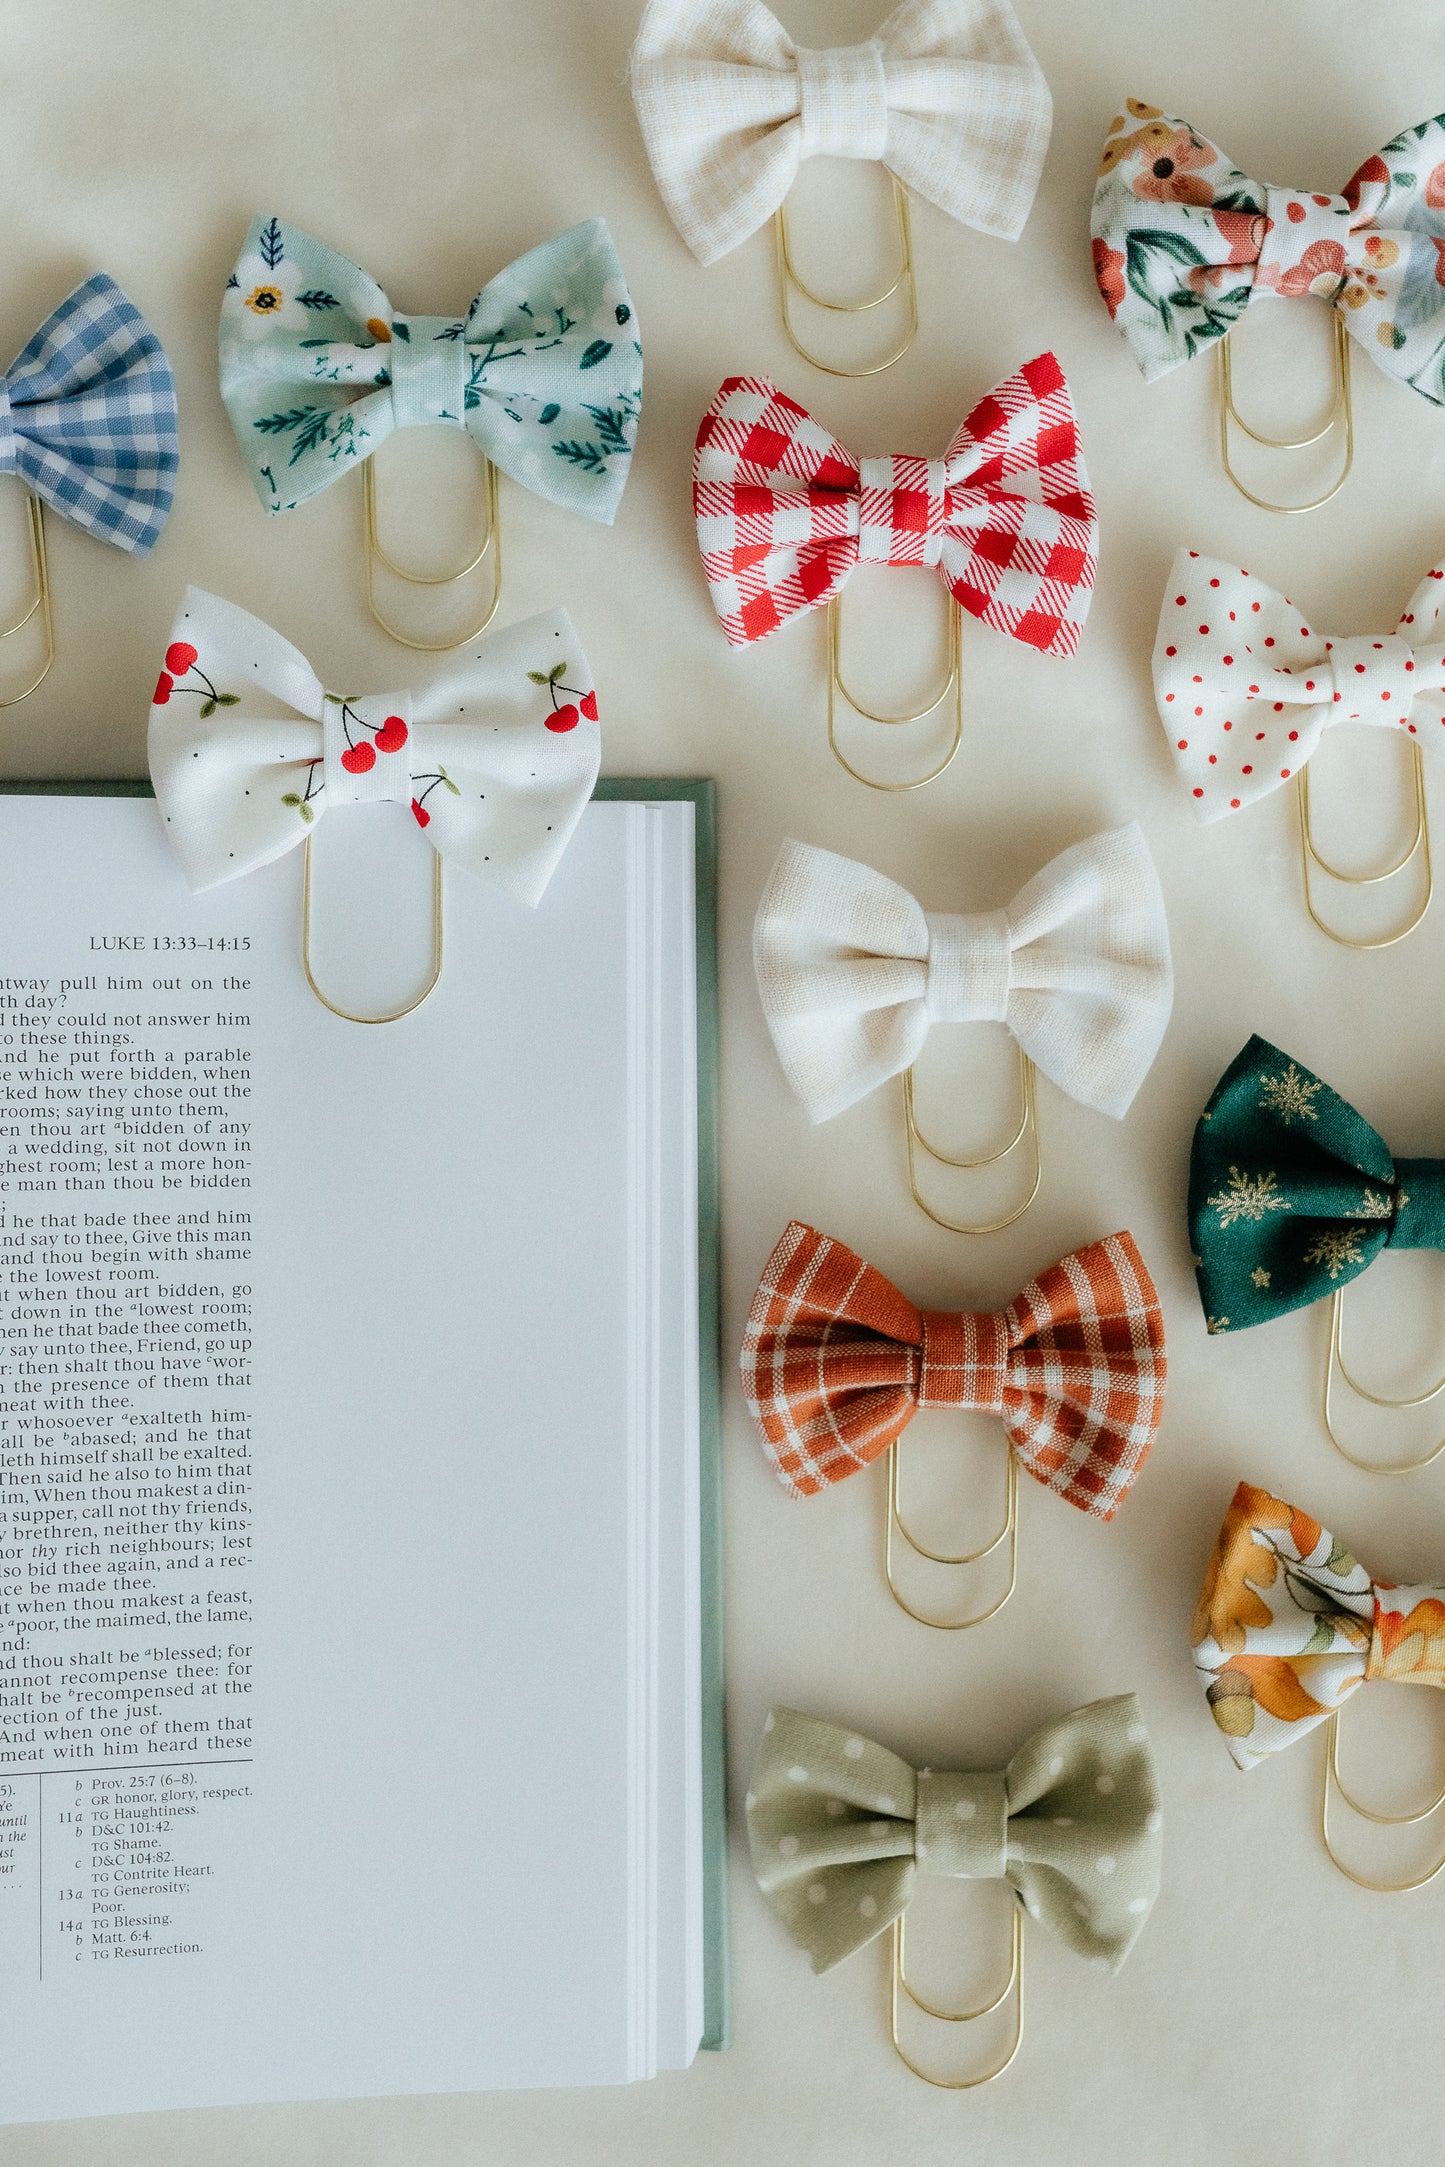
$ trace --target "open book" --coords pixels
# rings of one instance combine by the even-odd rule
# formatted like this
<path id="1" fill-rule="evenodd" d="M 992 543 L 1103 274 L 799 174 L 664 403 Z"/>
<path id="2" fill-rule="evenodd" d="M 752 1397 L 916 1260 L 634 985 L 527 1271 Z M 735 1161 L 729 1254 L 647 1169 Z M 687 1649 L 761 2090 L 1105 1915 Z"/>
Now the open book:
<path id="1" fill-rule="evenodd" d="M 447 880 L 443 977 L 426 1006 L 375 1030 L 338 1020 L 309 992 L 299 963 L 300 853 L 196 898 L 186 891 L 149 798 L 101 785 L 0 795 L 0 2120 L 312 2097 L 620 2081 L 683 2065 L 724 2030 L 720 1661 L 717 1587 L 711 786 L 602 784 L 536 912 L 461 874 Z M 383 1002 L 430 922 L 430 853 L 397 807 L 359 808 L 316 842 L 314 962 L 337 982 L 375 966 Z"/>

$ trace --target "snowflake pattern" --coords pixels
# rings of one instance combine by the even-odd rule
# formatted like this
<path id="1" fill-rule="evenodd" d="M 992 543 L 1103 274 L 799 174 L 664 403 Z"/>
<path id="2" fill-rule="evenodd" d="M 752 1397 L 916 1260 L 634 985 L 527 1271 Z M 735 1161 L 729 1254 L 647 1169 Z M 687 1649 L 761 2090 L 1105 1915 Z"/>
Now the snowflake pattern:
<path id="1" fill-rule="evenodd" d="M 1322 1087 L 1320 1082 L 1299 1071 L 1295 1063 L 1290 1061 L 1283 1075 L 1264 1077 L 1261 1082 L 1261 1106 L 1275 1112 L 1286 1126 L 1294 1119 L 1317 1121 L 1318 1117 L 1313 1101 Z"/>
<path id="2" fill-rule="evenodd" d="M 1322 1265 L 1333 1282 L 1353 1267 L 1363 1267 L 1366 1261 L 1360 1248 L 1361 1236 L 1352 1229 L 1325 1231 L 1303 1254 L 1303 1262 Z"/>
<path id="3" fill-rule="evenodd" d="M 1226 1330 L 1228 1330 L 1231 1320 L 1227 1317 L 1218 1317 L 1211 1315 L 1206 1315 L 1206 1331 L 1211 1337 Z"/>
<path id="4" fill-rule="evenodd" d="M 1208 1198 L 1207 1205 L 1217 1210 L 1221 1232 L 1238 1222 L 1260 1223 L 1270 1212 L 1291 1209 L 1289 1201 L 1277 1193 L 1277 1175 L 1273 1171 L 1250 1175 L 1231 1165 L 1228 1188 Z"/>
<path id="5" fill-rule="evenodd" d="M 1271 1273 L 1262 1267 L 1257 1267 L 1251 1274 L 1251 1280 L 1256 1289 L 1263 1290 L 1268 1289 L 1271 1285 Z"/>
<path id="6" fill-rule="evenodd" d="M 1371 1220 L 1387 1219 L 1391 1217 L 1395 1208 L 1389 1197 L 1366 1188 L 1361 1202 L 1357 1209 L 1356 1216 L 1362 1219 Z"/>

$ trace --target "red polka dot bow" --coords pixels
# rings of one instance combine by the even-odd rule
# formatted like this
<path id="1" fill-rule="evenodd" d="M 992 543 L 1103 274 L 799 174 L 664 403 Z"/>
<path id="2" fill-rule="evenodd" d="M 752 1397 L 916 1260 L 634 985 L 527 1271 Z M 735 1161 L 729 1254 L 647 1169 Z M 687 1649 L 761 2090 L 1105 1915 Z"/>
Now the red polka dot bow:
<path id="1" fill-rule="evenodd" d="M 1151 382 L 1218 341 L 1260 295 L 1321 297 L 1335 307 L 1359 345 L 1380 368 L 1437 404 L 1445 403 L 1445 114 L 1404 131 L 1362 163 L 1338 195 L 1255 182 L 1189 123 L 1133 98 L 1110 127 L 1095 193 L 1091 226 L 1095 274 L 1105 304 Z"/>
<path id="2" fill-rule="evenodd" d="M 1012 1449 L 1035 1478 L 1093 1517 L 1111 1519 L 1148 1455 L 1162 1415 L 1166 1370 L 1163 1321 L 1156 1291 L 1130 1234 L 1122 1232 L 1069 1255 L 1031 1282 L 1004 1312 L 921 1311 L 851 1249 L 799 1221 L 789 1225 L 765 1267 L 748 1319 L 741 1356 L 742 1386 L 780 1480 L 794 1496 L 807 1497 L 869 1464 L 895 1442 L 922 1406 L 996 1412 Z"/>
<path id="3" fill-rule="evenodd" d="M 1065 658 L 1075 652 L 1089 605 L 1097 564 L 1097 523 L 1068 386 L 1056 358 L 1048 352 L 1027 363 L 976 404 L 941 458 L 894 456 L 859 460 L 767 378 L 729 378 L 721 387 L 699 428 L 694 459 L 694 508 L 704 566 L 725 635 L 736 645 L 751 642 L 837 595 L 857 563 L 933 566 L 963 609 L 1021 642 Z"/>
<path id="4" fill-rule="evenodd" d="M 1161 611 L 1153 662 L 1156 700 L 1181 773 L 1200 815 L 1209 821 L 1256 801 L 1296 774 L 1332 723 L 1362 723 L 1402 730 L 1429 744 L 1445 732 L 1445 568 L 1432 568 L 1413 595 L 1396 632 L 1379 636 L 1328 637 L 1314 629 L 1287 598 L 1240 568 L 1183 550 L 1175 558 Z"/>

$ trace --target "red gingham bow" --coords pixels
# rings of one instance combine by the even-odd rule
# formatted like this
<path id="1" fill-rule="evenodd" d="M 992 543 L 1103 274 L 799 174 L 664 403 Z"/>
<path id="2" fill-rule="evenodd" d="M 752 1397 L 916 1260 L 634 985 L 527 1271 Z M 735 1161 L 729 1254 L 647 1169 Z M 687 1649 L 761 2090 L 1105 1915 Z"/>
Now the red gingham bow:
<path id="1" fill-rule="evenodd" d="M 748 1320 L 741 1357 L 743 1389 L 782 1482 L 796 1497 L 808 1496 L 866 1466 L 899 1437 L 921 1405 L 995 1411 L 1020 1462 L 1035 1478 L 1093 1517 L 1111 1519 L 1147 1456 L 1162 1415 L 1166 1367 L 1162 1314 L 1152 1281 L 1127 1231 L 1072 1253 L 1031 1282 L 1006 1311 L 995 1314 L 922 1312 L 852 1250 L 800 1222 L 791 1223 L 766 1265 Z"/>
<path id="2" fill-rule="evenodd" d="M 767 377 L 725 380 L 700 425 L 694 457 L 694 509 L 705 570 L 726 637 L 735 645 L 753 641 L 837 594 L 857 562 L 933 565 L 961 606 L 997 630 L 1058 657 L 1074 654 L 1089 604 L 1097 562 L 1097 523 L 1068 386 L 1056 358 L 1048 352 L 1025 364 L 976 404 L 939 460 L 900 456 L 858 460 Z"/>

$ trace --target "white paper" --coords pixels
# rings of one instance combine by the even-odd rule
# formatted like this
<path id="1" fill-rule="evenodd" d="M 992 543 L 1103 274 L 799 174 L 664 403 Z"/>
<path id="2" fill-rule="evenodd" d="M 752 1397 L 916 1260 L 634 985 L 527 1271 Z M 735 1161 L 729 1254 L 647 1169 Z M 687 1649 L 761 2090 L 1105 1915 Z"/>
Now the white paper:
<path id="1" fill-rule="evenodd" d="M 620 2080 L 690 2060 L 700 2029 L 694 1058 L 691 806 L 592 805 L 537 913 L 456 874 L 447 882 L 445 968 L 437 994 L 407 1021 L 371 1030 L 330 1016 L 306 989 L 299 962 L 300 856 L 197 899 L 184 889 L 147 800 L 0 798 L 0 1847 L 0 2116 L 9 2120 L 266 2099 Z M 333 823 L 317 853 L 315 968 L 328 991 L 379 1007 L 417 980 L 429 935 L 428 856 L 387 810 Z"/>

